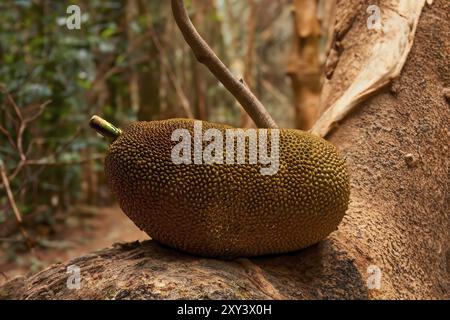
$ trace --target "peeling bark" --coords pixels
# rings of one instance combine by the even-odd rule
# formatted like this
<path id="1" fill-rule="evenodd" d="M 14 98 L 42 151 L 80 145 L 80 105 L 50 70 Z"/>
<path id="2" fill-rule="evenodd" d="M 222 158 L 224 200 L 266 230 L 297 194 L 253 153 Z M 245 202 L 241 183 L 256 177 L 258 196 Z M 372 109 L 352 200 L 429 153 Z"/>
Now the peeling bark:
<path id="1" fill-rule="evenodd" d="M 377 91 L 399 75 L 413 44 L 414 36 L 422 9 L 425 4 L 425 0 L 412 1 L 408 0 L 385 0 L 378 3 L 381 13 L 381 28 L 377 29 L 361 28 L 360 31 L 365 37 L 366 42 L 351 50 L 352 54 L 366 57 L 359 67 L 351 66 L 358 71 L 351 84 L 337 101 L 330 106 L 314 125 L 311 132 L 323 137 L 328 133 L 337 122 L 341 120 L 370 95 Z M 368 32 L 375 33 L 367 38 Z"/>

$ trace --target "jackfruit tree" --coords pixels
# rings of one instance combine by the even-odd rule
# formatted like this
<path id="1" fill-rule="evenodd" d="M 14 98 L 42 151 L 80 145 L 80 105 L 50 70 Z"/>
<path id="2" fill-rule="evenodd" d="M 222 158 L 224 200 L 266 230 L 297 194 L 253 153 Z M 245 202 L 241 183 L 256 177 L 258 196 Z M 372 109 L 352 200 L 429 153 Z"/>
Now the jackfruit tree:
<path id="1" fill-rule="evenodd" d="M 351 191 L 349 207 L 337 230 L 324 240 L 306 249 L 287 254 L 237 259 L 229 261 L 188 255 L 160 245 L 152 241 L 122 244 L 52 266 L 34 276 L 17 278 L 0 287 L 0 298 L 46 298 L 123 299 L 196 298 L 273 299 L 344 298 L 354 299 L 409 298 L 448 299 L 450 294 L 450 230 L 448 186 L 449 164 L 448 160 L 450 80 L 450 38 L 450 2 L 443 0 L 430 1 L 384 0 L 376 2 L 381 11 L 381 21 L 369 21 L 366 9 L 372 4 L 368 1 L 337 1 L 333 36 L 325 66 L 328 76 L 322 85 L 320 107 L 311 132 L 325 138 L 337 147 L 347 160 Z M 237 97 L 257 126 L 276 127 L 272 119 L 254 97 L 240 90 Z M 81 268 L 84 283 L 79 290 L 66 289 L 67 267 L 74 264 Z M 203 48 L 192 30 L 181 27 L 187 41 L 194 51 Z M 172 0 L 178 24 L 183 18 L 182 1 Z M 231 81 L 217 68 L 215 76 L 223 82 Z M 224 85 L 236 96 L 235 82 L 229 82 Z M 199 54 L 199 60 L 208 65 L 211 57 Z"/>

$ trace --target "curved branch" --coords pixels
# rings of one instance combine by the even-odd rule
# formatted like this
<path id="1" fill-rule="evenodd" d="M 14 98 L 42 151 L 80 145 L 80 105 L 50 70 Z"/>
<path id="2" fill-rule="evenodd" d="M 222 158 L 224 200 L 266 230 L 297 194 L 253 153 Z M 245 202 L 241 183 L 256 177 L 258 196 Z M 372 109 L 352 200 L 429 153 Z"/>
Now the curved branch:
<path id="1" fill-rule="evenodd" d="M 171 0 L 172 9 L 175 20 L 186 41 L 189 45 L 198 61 L 206 66 L 225 87 L 239 102 L 258 127 L 267 128 L 277 128 L 276 124 L 263 105 L 250 90 L 250 89 L 233 76 L 233 75 L 212 50 L 196 30 L 189 17 L 185 8 L 183 0 Z"/>

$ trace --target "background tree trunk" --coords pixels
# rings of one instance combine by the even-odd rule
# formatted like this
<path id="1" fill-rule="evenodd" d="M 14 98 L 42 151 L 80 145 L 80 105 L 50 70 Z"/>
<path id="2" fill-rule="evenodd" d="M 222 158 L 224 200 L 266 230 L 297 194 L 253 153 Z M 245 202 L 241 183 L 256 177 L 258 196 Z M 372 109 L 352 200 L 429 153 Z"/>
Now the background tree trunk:
<path id="1" fill-rule="evenodd" d="M 287 69 L 287 73 L 291 79 L 294 96 L 295 112 L 295 122 L 296 128 L 306 130 L 310 129 L 319 115 L 320 107 L 320 96 L 322 85 L 323 68 L 332 38 L 332 27 L 334 23 L 335 12 L 335 0 L 295 0 L 293 3 L 292 16 L 293 14 L 293 41 L 292 50 Z"/>
<path id="2" fill-rule="evenodd" d="M 138 120 L 145 121 L 154 120 L 159 113 L 161 108 L 160 93 L 160 87 L 161 61 L 159 58 L 159 53 L 155 44 L 151 39 L 150 35 L 146 44 L 148 47 L 148 52 L 147 54 L 149 58 L 147 64 L 139 67 L 138 77 L 139 107 L 137 115 Z M 157 33 L 160 27 L 158 24 L 153 24 L 151 15 L 151 11 L 146 2 L 142 0 L 141 4 L 148 27 L 148 32 L 153 32 Z M 137 1 L 129 1 L 129 6 L 137 7 Z M 156 2 L 151 4 L 156 7 L 153 12 L 158 12 L 158 3 Z M 133 6 L 130 4 L 136 2 Z"/>
<path id="3" fill-rule="evenodd" d="M 414 44 L 400 77 L 362 104 L 331 133 L 330 140 L 346 155 L 351 175 L 352 192 L 350 207 L 338 230 L 319 244 L 291 254 L 225 261 L 195 257 L 164 248 L 152 241 L 120 245 L 53 266 L 33 276 L 17 278 L 0 287 L 0 298 L 54 298 L 115 299 L 134 298 L 156 299 L 163 298 L 240 298 L 244 299 L 285 298 L 417 298 L 448 299 L 450 292 L 450 230 L 448 186 L 449 167 L 448 152 L 449 128 L 448 89 L 450 85 L 449 55 L 450 3 L 445 0 L 438 0 L 423 9 Z M 355 62 L 353 48 L 366 45 L 365 39 L 367 33 L 365 8 L 370 4 L 353 0 L 338 6 L 337 16 L 350 15 L 348 31 L 340 40 L 344 48 L 332 77 L 325 85 L 325 92 L 333 92 L 328 101 L 345 89 L 345 82 Z M 78 265 L 81 269 L 81 290 L 69 290 L 66 285 L 68 275 L 65 268 L 70 265 Z M 381 283 L 378 289 L 368 286 L 370 265 L 381 270 Z M 343 6 L 354 9 L 348 13 Z"/>

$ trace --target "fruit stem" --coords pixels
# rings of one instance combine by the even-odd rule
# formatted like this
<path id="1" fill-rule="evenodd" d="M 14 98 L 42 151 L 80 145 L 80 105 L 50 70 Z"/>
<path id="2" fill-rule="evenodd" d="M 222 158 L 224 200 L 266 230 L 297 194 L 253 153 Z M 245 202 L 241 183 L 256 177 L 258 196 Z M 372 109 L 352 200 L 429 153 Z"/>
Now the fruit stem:
<path id="1" fill-rule="evenodd" d="M 105 137 L 111 139 L 111 142 L 115 140 L 122 134 L 122 130 L 116 127 L 112 124 L 104 119 L 96 115 L 93 115 L 89 122 L 90 127 L 94 129 L 100 134 Z"/>

